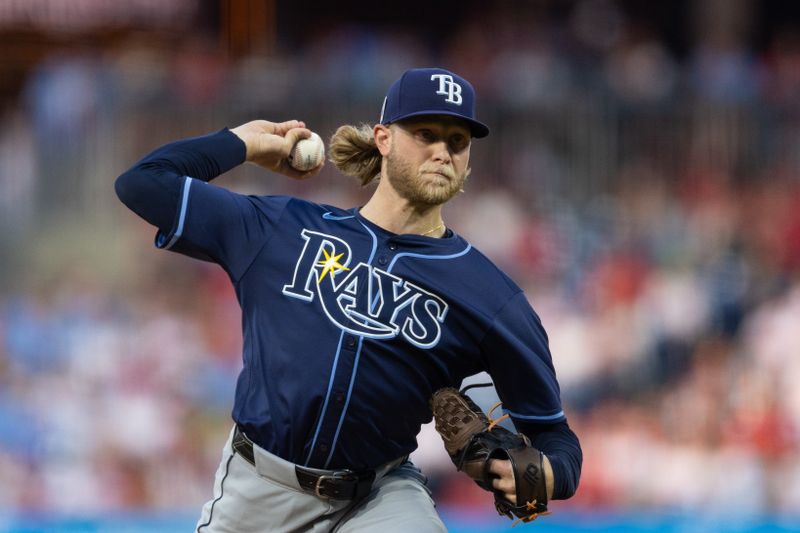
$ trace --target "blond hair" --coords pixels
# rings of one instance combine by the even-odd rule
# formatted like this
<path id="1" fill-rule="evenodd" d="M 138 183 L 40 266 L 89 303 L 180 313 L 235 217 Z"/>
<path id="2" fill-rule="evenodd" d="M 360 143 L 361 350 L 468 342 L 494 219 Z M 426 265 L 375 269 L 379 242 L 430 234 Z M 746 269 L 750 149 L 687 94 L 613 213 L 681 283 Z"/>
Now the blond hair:
<path id="1" fill-rule="evenodd" d="M 380 176 L 381 170 L 382 157 L 375 143 L 372 127 L 365 123 L 357 127 L 350 125 L 340 126 L 332 136 L 329 143 L 329 160 L 344 174 L 358 178 L 364 187 Z"/>

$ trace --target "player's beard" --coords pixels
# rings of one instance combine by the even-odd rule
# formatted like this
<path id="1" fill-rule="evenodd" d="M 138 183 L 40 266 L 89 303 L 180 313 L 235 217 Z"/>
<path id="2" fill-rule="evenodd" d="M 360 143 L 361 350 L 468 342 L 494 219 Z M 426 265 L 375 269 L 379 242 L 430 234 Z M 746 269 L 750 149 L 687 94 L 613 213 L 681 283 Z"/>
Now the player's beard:
<path id="1" fill-rule="evenodd" d="M 388 181 L 400 196 L 414 204 L 432 206 L 444 204 L 456 195 L 463 188 L 468 172 L 467 168 L 460 176 L 450 167 L 429 162 L 416 169 L 412 164 L 392 149 L 387 156 L 387 165 L 386 172 Z M 423 175 L 427 172 L 436 172 L 444 174 L 447 178 L 446 180 L 439 178 L 433 178 Z"/>

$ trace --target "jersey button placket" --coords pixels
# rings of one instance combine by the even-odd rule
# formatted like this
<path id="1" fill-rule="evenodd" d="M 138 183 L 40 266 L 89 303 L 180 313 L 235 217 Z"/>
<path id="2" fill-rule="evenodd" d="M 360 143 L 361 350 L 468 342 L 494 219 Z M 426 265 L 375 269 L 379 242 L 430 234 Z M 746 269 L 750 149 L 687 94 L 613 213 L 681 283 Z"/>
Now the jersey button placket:
<path id="1" fill-rule="evenodd" d="M 307 466 L 319 468 L 324 468 L 334 442 L 337 428 L 348 396 L 344 391 L 348 389 L 353 371 L 355 355 L 359 345 L 359 337 L 351 334 L 345 334 L 341 346 L 340 358 L 333 381 L 333 386 L 325 414 L 320 426 L 319 437 L 308 462 Z"/>

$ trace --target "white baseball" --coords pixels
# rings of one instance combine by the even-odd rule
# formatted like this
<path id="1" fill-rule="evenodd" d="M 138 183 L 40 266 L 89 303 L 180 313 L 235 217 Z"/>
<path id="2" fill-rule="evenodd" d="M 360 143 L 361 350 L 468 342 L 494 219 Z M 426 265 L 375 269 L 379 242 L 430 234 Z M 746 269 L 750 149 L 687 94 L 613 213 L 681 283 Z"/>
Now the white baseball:
<path id="1" fill-rule="evenodd" d="M 302 139 L 295 144 L 288 158 L 289 164 L 294 168 L 301 171 L 307 171 L 313 169 L 323 162 L 325 155 L 325 150 L 323 141 L 317 133 L 312 132 L 308 139 Z"/>

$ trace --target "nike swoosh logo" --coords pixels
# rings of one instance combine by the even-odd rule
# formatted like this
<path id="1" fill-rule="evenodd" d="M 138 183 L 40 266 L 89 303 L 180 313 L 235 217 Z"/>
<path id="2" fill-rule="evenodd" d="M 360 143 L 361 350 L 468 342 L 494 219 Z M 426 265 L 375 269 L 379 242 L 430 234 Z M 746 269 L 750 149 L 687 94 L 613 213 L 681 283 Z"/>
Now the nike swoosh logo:
<path id="1" fill-rule="evenodd" d="M 343 216 L 339 216 L 335 215 L 330 212 L 325 212 L 322 216 L 323 219 L 330 220 L 343 220 L 347 219 L 354 218 L 354 215 Z"/>

